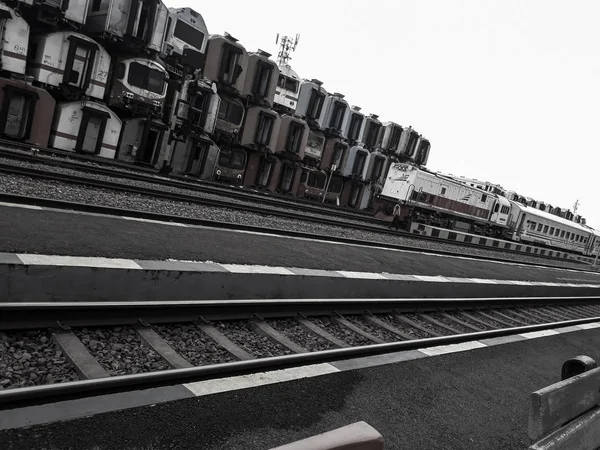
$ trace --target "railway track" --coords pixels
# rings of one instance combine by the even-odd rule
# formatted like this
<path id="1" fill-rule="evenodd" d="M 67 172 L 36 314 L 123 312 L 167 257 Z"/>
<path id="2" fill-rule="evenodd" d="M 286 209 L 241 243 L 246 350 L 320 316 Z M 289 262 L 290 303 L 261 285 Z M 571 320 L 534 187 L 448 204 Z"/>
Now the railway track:
<path id="1" fill-rule="evenodd" d="M 600 297 L 595 297 L 551 298 L 424 299 L 276 300 L 86 303 L 0 303 L 0 368 L 0 409 L 94 395 L 244 374 L 371 355 L 443 345 L 588 323 L 600 320 Z"/>
<path id="2" fill-rule="evenodd" d="M 328 235 L 320 235 L 314 232 L 305 233 L 268 227 L 259 227 L 218 220 L 195 219 L 186 216 L 158 214 L 144 211 L 70 202 L 48 198 L 32 197 L 0 193 L 0 201 L 19 203 L 65 209 L 72 209 L 114 215 L 154 219 L 164 221 L 190 223 L 197 225 L 231 229 L 238 229 L 317 239 L 407 250 L 414 250 L 445 255 L 455 255 L 500 261 L 514 262 L 510 255 L 531 256 L 525 253 L 501 248 L 488 250 L 476 244 L 450 241 L 430 236 L 417 236 L 411 233 L 388 230 L 387 224 L 372 218 L 373 224 L 363 224 L 364 220 L 340 215 L 333 218 L 312 212 L 288 210 L 201 198 L 186 193 L 176 192 L 167 192 L 152 188 L 137 186 L 111 181 L 93 179 L 83 176 L 50 172 L 36 168 L 15 166 L 0 163 L 0 173 L 66 183 L 73 185 L 113 191 L 163 200 L 242 212 L 248 212 L 263 216 L 268 216 L 302 222 L 372 233 L 383 238 L 396 236 L 410 241 L 405 245 L 396 245 L 378 241 L 371 241 Z M 565 264 L 550 264 L 558 258 L 543 255 L 535 255 L 535 263 L 522 261 L 526 264 L 565 268 Z M 431 249 L 424 249 L 420 242 L 437 243 L 451 250 Z M 570 268 L 586 268 L 583 264 L 569 259 Z M 484 251 L 487 256 L 481 257 L 466 249 L 475 249 Z M 489 256 L 493 254 L 506 256 Z"/>
<path id="3" fill-rule="evenodd" d="M 158 175 L 156 171 L 149 171 L 133 165 L 126 168 L 119 166 L 100 167 L 80 162 L 59 158 L 42 157 L 9 151 L 0 147 L 0 156 L 27 163 L 76 170 L 85 173 L 110 177 L 116 177 L 131 181 L 137 181 L 150 183 L 171 188 L 184 189 L 199 193 L 214 195 L 226 198 L 282 208 L 294 209 L 300 211 L 326 214 L 336 217 L 358 220 L 362 220 L 368 223 L 382 223 L 382 221 L 373 217 L 370 213 L 358 210 L 354 211 L 332 205 L 315 203 L 300 199 L 271 195 L 264 193 L 219 185 L 198 180 L 194 180 L 189 177 L 176 175 L 167 177 Z M 6 145 L 4 141 L 0 140 L 0 146 Z"/>

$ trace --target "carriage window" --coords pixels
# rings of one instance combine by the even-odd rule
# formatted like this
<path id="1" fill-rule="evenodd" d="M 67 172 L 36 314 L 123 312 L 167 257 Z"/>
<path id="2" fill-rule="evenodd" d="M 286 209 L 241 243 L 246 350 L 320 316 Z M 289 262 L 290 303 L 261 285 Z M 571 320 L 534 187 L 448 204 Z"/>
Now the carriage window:
<path id="1" fill-rule="evenodd" d="M 419 137 L 417 133 L 413 132 L 411 132 L 408 142 L 406 150 L 406 154 L 409 156 L 413 156 L 416 146 Z"/>
<path id="2" fill-rule="evenodd" d="M 337 194 L 341 193 L 343 186 L 343 181 L 341 178 L 335 177 L 333 179 L 332 177 L 329 187 L 329 192 Z"/>
<path id="3" fill-rule="evenodd" d="M 242 55 L 242 51 L 238 48 L 226 44 L 223 49 L 222 63 L 221 64 L 220 81 L 227 84 L 234 84 L 237 80 L 242 71 L 239 65 L 239 61 Z"/>
<path id="4" fill-rule="evenodd" d="M 560 237 L 563 238 L 565 237 L 565 230 L 561 230 L 561 234 Z"/>
<path id="5" fill-rule="evenodd" d="M 557 236 L 558 238 L 560 231 L 560 229 L 557 228 L 555 232 L 555 236 Z"/>
<path id="6" fill-rule="evenodd" d="M 498 202 L 495 206 L 494 211 L 494 213 L 497 213 L 499 210 L 500 205 Z"/>
<path id="7" fill-rule="evenodd" d="M 354 113 L 351 119 L 348 134 L 348 139 L 354 141 L 358 140 L 361 127 L 364 120 L 364 116 L 362 114 L 358 114 Z"/>
<path id="8" fill-rule="evenodd" d="M 72 35 L 68 38 L 70 43 L 66 61 L 63 82 L 78 88 L 86 89 L 88 87 L 95 55 L 97 48 L 96 44 Z"/>
<path id="9" fill-rule="evenodd" d="M 537 225 L 536 222 L 532 221 L 530 222 L 529 223 L 529 228 L 533 231 L 535 231 Z"/>
<path id="10" fill-rule="evenodd" d="M 311 97 L 308 106 L 306 116 L 316 120 L 320 115 L 324 104 L 325 94 L 313 88 L 311 93 Z"/>
<path id="11" fill-rule="evenodd" d="M 401 127 L 394 126 L 393 129 L 391 138 L 389 144 L 389 150 L 393 151 L 397 150 L 403 130 Z"/>
<path id="12" fill-rule="evenodd" d="M 538 223 L 537 232 L 541 232 L 543 228 L 543 224 L 540 223 L 539 225 Z"/>
<path id="13" fill-rule="evenodd" d="M 384 163 L 385 159 L 383 158 L 377 157 L 374 164 L 373 171 L 373 177 L 374 179 L 378 179 L 381 175 L 383 171 Z M 442 186 L 442 195 L 446 193 L 446 188 Z"/>
<path id="14" fill-rule="evenodd" d="M 295 168 L 289 165 L 285 165 L 284 167 L 279 186 L 279 189 L 285 192 L 287 192 L 291 189 L 292 185 L 293 178 L 295 173 Z"/>
<path id="15" fill-rule="evenodd" d="M 307 184 L 309 187 L 313 187 L 318 189 L 322 189 L 325 187 L 326 177 L 324 173 L 320 172 L 311 172 L 308 177 Z"/>
<path id="16" fill-rule="evenodd" d="M 481 202 L 486 202 L 487 200 L 487 196 L 486 194 L 482 194 L 481 198 Z"/>
<path id="17" fill-rule="evenodd" d="M 165 80 L 165 73 L 136 62 L 134 62 L 129 65 L 128 83 L 135 87 L 151 91 L 155 93 L 162 94 L 164 90 Z"/>
<path id="18" fill-rule="evenodd" d="M 295 94 L 298 90 L 298 81 L 284 75 L 280 75 L 279 78 L 278 82 L 278 86 L 283 89 L 291 91 Z"/>
<path id="19" fill-rule="evenodd" d="M 255 142 L 260 145 L 268 145 L 270 141 L 275 119 L 272 115 L 263 113 L 261 112 L 259 115 L 259 119 L 255 137 Z"/>
<path id="20" fill-rule="evenodd" d="M 550 229 L 550 234 L 551 236 L 554 235 L 555 229 L 556 228 L 552 227 Z"/>
<path id="21" fill-rule="evenodd" d="M 257 68 L 252 93 L 259 97 L 266 97 L 268 94 L 270 82 L 273 70 L 272 64 L 269 64 L 262 61 L 258 61 Z"/>
<path id="22" fill-rule="evenodd" d="M 365 165 L 366 159 L 367 156 L 365 152 L 357 152 L 356 154 L 352 172 L 353 174 L 358 176 L 362 174 Z"/>
<path id="23" fill-rule="evenodd" d="M 571 234 L 572 233 L 568 232 L 566 234 L 566 240 L 570 240 L 570 236 Z"/>
<path id="24" fill-rule="evenodd" d="M 286 141 L 286 145 L 285 150 L 294 153 L 298 153 L 300 150 L 300 145 L 303 137 L 304 127 L 298 123 L 292 122 L 289 127 L 288 136 Z"/>
<path id="25" fill-rule="evenodd" d="M 221 101 L 218 114 L 218 118 L 233 124 L 237 125 L 241 124 L 243 116 L 244 111 L 242 106 L 232 100 L 231 100 L 222 97 Z"/>
<path id="26" fill-rule="evenodd" d="M 374 147 L 377 143 L 377 140 L 382 124 L 371 121 L 370 124 L 366 140 L 365 145 L 370 148 Z"/>
<path id="27" fill-rule="evenodd" d="M 329 126 L 333 129 L 340 130 L 342 126 L 343 118 L 344 120 L 345 112 L 347 107 L 345 103 L 338 101 L 334 103 L 333 111 Z"/>
<path id="28" fill-rule="evenodd" d="M 549 226 L 547 225 L 545 225 L 543 231 L 543 233 L 547 234 L 546 233 L 548 232 Z"/>
<path id="29" fill-rule="evenodd" d="M 91 10 L 93 11 L 91 12 L 96 12 L 100 11 L 101 1 L 102 0 L 93 0 L 92 6 Z"/>
<path id="30" fill-rule="evenodd" d="M 205 36 L 203 32 L 195 28 L 189 24 L 181 20 L 177 20 L 174 31 L 173 36 L 198 49 L 202 47 Z"/>
<path id="31" fill-rule="evenodd" d="M 335 165 L 337 169 L 339 169 L 343 159 L 344 153 L 346 149 L 345 145 L 338 143 L 336 145 L 335 143 L 334 155 L 332 163 L 332 165 Z"/>
<path id="32" fill-rule="evenodd" d="M 222 149 L 219 155 L 219 159 L 218 164 L 225 167 L 229 167 L 235 169 L 243 169 L 246 161 L 246 156 L 245 152 L 241 151 L 235 151 L 227 149 Z"/>

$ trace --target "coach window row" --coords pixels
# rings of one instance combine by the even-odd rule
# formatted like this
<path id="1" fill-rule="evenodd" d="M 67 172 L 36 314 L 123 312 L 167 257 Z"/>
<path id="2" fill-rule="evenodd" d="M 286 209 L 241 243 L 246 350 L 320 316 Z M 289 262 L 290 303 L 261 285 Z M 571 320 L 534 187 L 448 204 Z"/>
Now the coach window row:
<path id="1" fill-rule="evenodd" d="M 537 223 L 533 221 L 527 221 L 528 227 L 531 231 L 536 231 L 550 236 L 559 237 L 563 239 L 572 241 L 576 242 L 587 243 L 590 238 L 580 235 L 576 234 L 573 232 L 567 232 L 558 228 L 550 227 L 541 223 Z"/>

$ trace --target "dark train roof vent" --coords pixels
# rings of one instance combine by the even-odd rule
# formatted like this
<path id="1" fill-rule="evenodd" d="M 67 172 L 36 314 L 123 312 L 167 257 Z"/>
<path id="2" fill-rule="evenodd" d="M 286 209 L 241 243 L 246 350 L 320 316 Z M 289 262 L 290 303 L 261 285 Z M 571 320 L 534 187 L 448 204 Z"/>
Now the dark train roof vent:
<path id="1" fill-rule="evenodd" d="M 337 92 L 333 94 L 334 97 L 338 97 L 342 99 L 344 99 L 345 96 L 343 94 L 339 93 L 338 94 Z"/>
<path id="2" fill-rule="evenodd" d="M 352 106 L 351 107 L 352 110 L 357 112 L 361 111 L 361 107 L 355 106 L 354 105 Z"/>
<path id="3" fill-rule="evenodd" d="M 319 85 L 317 86 L 321 86 L 323 83 L 323 82 L 317 79 L 311 79 L 310 81 L 313 83 Z"/>

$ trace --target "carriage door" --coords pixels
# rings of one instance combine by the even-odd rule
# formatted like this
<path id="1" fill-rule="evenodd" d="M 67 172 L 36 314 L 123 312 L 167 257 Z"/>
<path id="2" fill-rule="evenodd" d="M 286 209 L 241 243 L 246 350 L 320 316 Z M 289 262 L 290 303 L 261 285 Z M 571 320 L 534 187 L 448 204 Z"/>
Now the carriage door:
<path id="1" fill-rule="evenodd" d="M 293 177 L 295 173 L 295 168 L 287 163 L 283 168 L 283 172 L 281 176 L 279 186 L 279 190 L 286 193 L 291 190 Z"/>
<path id="2" fill-rule="evenodd" d="M 257 185 L 265 187 L 268 185 L 270 179 L 271 173 L 273 166 L 273 161 L 264 157 L 261 169 L 259 172 L 257 180 Z"/>
<path id="3" fill-rule="evenodd" d="M 78 88 L 84 91 L 89 87 L 95 55 L 98 48 L 96 44 L 82 39 L 75 36 L 69 36 L 70 44 L 65 67 L 63 82 L 67 85 Z"/>
<path id="4" fill-rule="evenodd" d="M 4 100 L 0 114 L 0 125 L 1 134 L 9 139 L 24 140 L 29 137 L 31 129 L 35 102 L 38 94 L 25 91 L 21 91 L 10 86 L 4 86 Z"/>
<path id="5" fill-rule="evenodd" d="M 110 116 L 108 113 L 87 107 L 82 108 L 83 114 L 75 150 L 81 152 L 95 154 L 99 154 L 100 153 L 107 121 Z"/>

